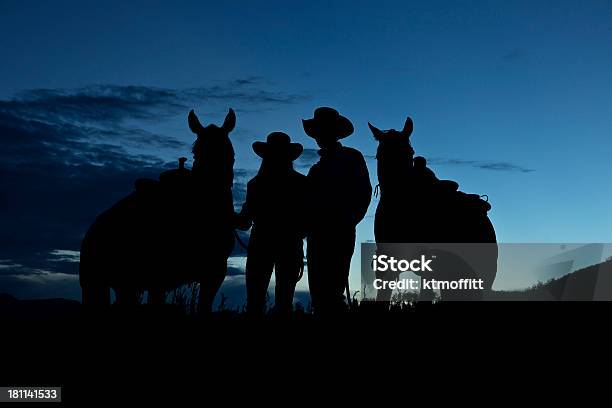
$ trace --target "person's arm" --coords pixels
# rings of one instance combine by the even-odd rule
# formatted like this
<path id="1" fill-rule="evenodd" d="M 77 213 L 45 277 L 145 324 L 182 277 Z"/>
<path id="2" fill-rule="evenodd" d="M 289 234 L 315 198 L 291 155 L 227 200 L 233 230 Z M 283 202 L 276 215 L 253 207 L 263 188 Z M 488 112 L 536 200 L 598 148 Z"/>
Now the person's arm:
<path id="1" fill-rule="evenodd" d="M 356 174 L 357 180 L 357 195 L 356 214 L 355 225 L 357 225 L 365 216 L 371 200 L 372 194 L 372 186 L 370 181 L 369 172 L 364 158 L 362 154 L 358 152 L 356 157 L 357 161 L 357 170 Z"/>
<path id="2" fill-rule="evenodd" d="M 305 227 L 307 235 L 312 233 L 322 227 L 324 228 L 329 226 L 329 220 L 331 211 L 329 211 L 329 196 L 327 192 L 329 188 L 329 179 L 322 171 L 319 163 L 315 163 L 310 169 L 306 179 L 305 187 L 304 213 Z"/>
<path id="3" fill-rule="evenodd" d="M 298 214 L 297 212 L 298 221 L 297 226 L 299 230 L 299 235 L 301 238 L 305 238 L 309 231 L 308 230 L 309 225 L 311 225 L 311 215 L 312 209 L 310 201 L 310 190 L 311 188 L 307 176 L 299 179 L 300 183 L 300 187 L 297 195 L 298 197 L 298 204 L 297 202 Z"/>
<path id="4" fill-rule="evenodd" d="M 239 213 L 235 213 L 234 222 L 234 228 L 245 231 L 249 229 L 252 225 L 253 220 L 252 207 L 253 194 L 252 189 L 250 181 L 247 186 L 246 198 Z"/>

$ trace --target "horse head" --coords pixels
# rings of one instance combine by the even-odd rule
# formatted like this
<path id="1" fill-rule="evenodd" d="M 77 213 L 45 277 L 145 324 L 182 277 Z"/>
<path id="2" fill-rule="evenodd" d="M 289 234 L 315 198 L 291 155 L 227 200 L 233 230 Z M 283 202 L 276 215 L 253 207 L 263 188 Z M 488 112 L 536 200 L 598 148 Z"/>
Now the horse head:
<path id="1" fill-rule="evenodd" d="M 231 187 L 233 180 L 234 150 L 230 139 L 229 134 L 234 128 L 236 123 L 236 116 L 234 111 L 230 108 L 222 126 L 211 124 L 204 127 L 192 109 L 188 116 L 188 123 L 191 130 L 197 136 L 196 140 L 193 144 L 192 151 L 194 160 L 193 169 L 195 175 L 204 177 L 208 179 L 213 179 L 222 180 Z"/>
<path id="2" fill-rule="evenodd" d="M 381 130 L 374 126 L 368 121 L 368 125 L 378 143 L 377 154 L 376 153 L 378 177 L 381 188 L 393 180 L 401 180 L 412 171 L 414 151 L 411 145 L 410 139 L 413 129 L 413 123 L 411 118 L 407 116 L 403 129 L 400 131 L 393 129 L 385 130 Z"/>

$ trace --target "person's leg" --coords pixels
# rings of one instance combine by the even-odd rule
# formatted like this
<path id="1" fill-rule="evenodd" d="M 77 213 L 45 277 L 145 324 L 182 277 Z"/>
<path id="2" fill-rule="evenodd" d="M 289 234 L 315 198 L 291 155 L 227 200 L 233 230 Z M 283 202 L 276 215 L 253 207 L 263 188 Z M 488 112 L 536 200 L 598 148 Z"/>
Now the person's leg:
<path id="1" fill-rule="evenodd" d="M 227 260 L 223 257 L 212 257 L 209 261 L 207 270 L 203 272 L 200 280 L 199 303 L 199 310 L 201 314 L 207 314 L 212 312 L 213 304 L 216 296 L 224 280 L 227 273 Z"/>
<path id="2" fill-rule="evenodd" d="M 132 307 L 136 306 L 140 304 L 140 297 L 141 293 L 138 289 L 131 287 L 121 286 L 114 288 L 116 300 L 116 304 L 121 306 Z"/>
<path id="3" fill-rule="evenodd" d="M 333 276 L 333 285 L 331 286 L 330 299 L 330 303 L 334 312 L 340 312 L 346 310 L 345 296 L 344 296 L 349 277 L 351 260 L 354 252 L 355 240 L 355 230 L 350 230 L 342 231 L 338 234 L 337 245 L 338 251 L 336 256 L 335 269 Z"/>
<path id="4" fill-rule="evenodd" d="M 337 231 L 318 237 L 313 246 L 314 254 L 312 254 L 310 240 L 308 250 L 309 282 L 314 311 L 323 314 L 333 313 L 345 310 L 344 293 L 350 269 L 350 265 L 355 243 L 355 231 L 350 229 Z M 311 266 L 312 261 L 317 262 Z"/>
<path id="5" fill-rule="evenodd" d="M 247 308 L 248 314 L 259 315 L 263 315 L 265 311 L 267 291 L 272 272 L 274 266 L 273 259 L 266 244 L 260 241 L 257 237 L 252 235 L 249 244 L 246 267 Z"/>
<path id="6" fill-rule="evenodd" d="M 320 307 L 322 302 L 324 302 L 324 292 L 326 288 L 325 275 L 327 274 L 326 259 L 326 255 L 325 251 L 326 241 L 322 235 L 318 234 L 307 237 L 307 264 L 308 282 L 312 309 L 315 310 Z"/>
<path id="7" fill-rule="evenodd" d="M 293 305 L 293 299 L 301 265 L 303 264 L 303 251 L 302 249 L 303 243 L 301 239 L 293 245 L 288 246 L 276 257 L 275 268 L 275 278 L 276 282 L 275 291 L 275 310 L 280 313 L 287 314 L 291 312 Z"/>

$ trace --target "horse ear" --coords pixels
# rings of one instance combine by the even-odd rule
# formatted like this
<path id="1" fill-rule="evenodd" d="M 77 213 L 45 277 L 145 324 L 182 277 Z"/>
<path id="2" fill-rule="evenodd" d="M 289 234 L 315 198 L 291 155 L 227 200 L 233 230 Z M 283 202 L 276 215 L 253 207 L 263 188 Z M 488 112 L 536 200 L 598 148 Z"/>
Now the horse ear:
<path id="1" fill-rule="evenodd" d="M 410 136 L 413 131 L 413 122 L 411 118 L 409 117 L 407 117 L 406 121 L 403 128 L 402 133 L 403 134 L 408 137 L 410 137 Z"/>
<path id="2" fill-rule="evenodd" d="M 234 110 L 230 107 L 228 114 L 227 114 L 223 124 L 222 127 L 227 133 L 229 133 L 235 128 L 236 122 L 236 116 Z"/>
<path id="3" fill-rule="evenodd" d="M 384 134 L 384 132 L 374 126 L 369 122 L 368 121 L 368 125 L 374 137 L 379 142 Z"/>
<path id="4" fill-rule="evenodd" d="M 202 132 L 204 128 L 196 115 L 192 109 L 189 113 L 188 118 L 188 123 L 190 128 L 193 133 L 198 134 Z"/>

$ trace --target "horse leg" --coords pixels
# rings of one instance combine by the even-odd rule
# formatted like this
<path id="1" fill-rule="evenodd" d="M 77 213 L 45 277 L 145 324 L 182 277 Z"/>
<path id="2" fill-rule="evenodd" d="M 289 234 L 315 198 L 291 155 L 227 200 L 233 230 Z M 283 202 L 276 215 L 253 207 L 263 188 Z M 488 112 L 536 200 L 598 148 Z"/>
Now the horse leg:
<path id="1" fill-rule="evenodd" d="M 82 304 L 85 306 L 106 306 L 110 305 L 110 287 L 103 285 L 93 285 L 89 284 L 82 287 Z"/>
<path id="2" fill-rule="evenodd" d="M 205 273 L 204 277 L 200 281 L 199 306 L 200 313 L 211 313 L 215 297 L 223 282 L 227 273 L 227 261 L 225 258 L 221 264 L 221 262 L 216 266 L 213 265 L 209 271 Z"/>
<path id="3" fill-rule="evenodd" d="M 125 287 L 118 288 L 114 288 L 116 296 L 116 304 L 122 306 L 135 306 L 140 304 L 140 293 L 137 289 Z"/>

